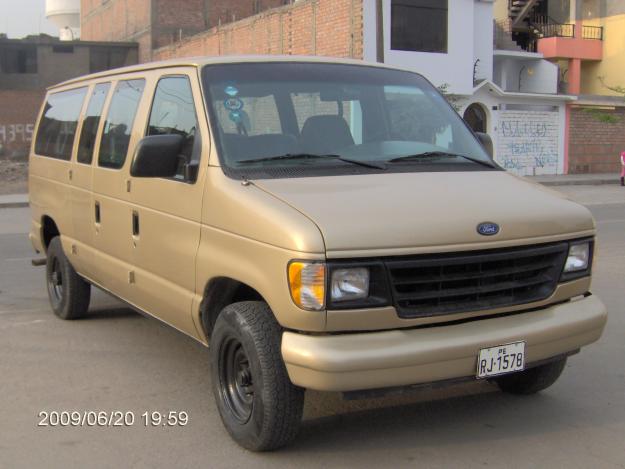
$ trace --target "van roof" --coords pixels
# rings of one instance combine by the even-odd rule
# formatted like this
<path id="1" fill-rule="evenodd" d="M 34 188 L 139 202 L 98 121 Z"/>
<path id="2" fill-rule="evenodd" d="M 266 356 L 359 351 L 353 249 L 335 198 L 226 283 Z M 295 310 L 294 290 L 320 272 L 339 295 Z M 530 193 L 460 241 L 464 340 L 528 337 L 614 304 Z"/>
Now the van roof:
<path id="1" fill-rule="evenodd" d="M 361 60 L 336 58 L 332 57 L 285 55 L 234 55 L 232 56 L 203 56 L 171 59 L 162 61 L 150 62 L 118 68 L 74 78 L 52 86 L 47 89 L 55 89 L 55 88 L 100 78 L 141 71 L 185 66 L 189 66 L 199 68 L 205 65 L 216 64 L 246 63 L 263 62 L 298 62 L 321 63 L 331 63 L 346 64 L 396 69 L 396 67 L 391 67 L 383 64 L 367 62 Z"/>

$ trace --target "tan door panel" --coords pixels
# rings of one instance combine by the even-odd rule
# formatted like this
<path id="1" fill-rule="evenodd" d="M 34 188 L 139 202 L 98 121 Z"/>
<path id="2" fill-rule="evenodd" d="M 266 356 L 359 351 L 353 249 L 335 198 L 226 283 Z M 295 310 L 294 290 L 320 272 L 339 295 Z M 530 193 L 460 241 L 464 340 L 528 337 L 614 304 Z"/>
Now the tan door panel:
<path id="1" fill-rule="evenodd" d="M 202 99 L 196 76 L 196 69 L 180 68 L 157 72 L 152 76 L 149 99 L 151 111 L 144 121 L 145 134 L 156 131 L 151 126 L 150 114 L 162 113 L 153 119 L 159 124 L 158 133 L 168 133 L 168 129 L 184 127 L 184 119 L 179 112 L 189 112 L 194 105 L 197 121 L 195 135 L 200 138 L 203 145 L 194 147 L 193 157 L 201 162 L 199 172 L 195 182 L 178 179 L 148 178 L 131 178 L 131 190 L 130 195 L 134 210 L 135 232 L 133 239 L 133 257 L 136 268 L 134 295 L 138 306 L 186 333 L 198 337 L 191 313 L 195 291 L 195 266 L 201 231 L 202 198 L 208 154 L 209 137 L 201 110 L 198 106 Z M 178 100 L 173 96 L 176 90 L 166 90 L 163 96 L 172 98 L 171 109 L 159 109 L 157 103 L 153 103 L 154 98 L 161 96 L 158 91 L 171 81 L 162 82 L 168 78 L 175 78 L 178 84 L 188 83 L 194 99 L 184 97 Z M 176 109 L 176 103 L 185 109 Z M 181 91 L 189 91 L 188 86 Z"/>
<path id="2" fill-rule="evenodd" d="M 134 303 L 132 283 L 134 278 L 132 227 L 132 209 L 129 199 L 129 166 L 135 146 L 141 137 L 140 124 L 144 120 L 148 83 L 146 79 L 147 72 L 140 75 L 130 75 L 112 84 L 112 92 L 104 111 L 103 126 L 94 158 L 93 175 L 93 199 L 90 207 L 95 251 L 95 267 L 98 283 L 126 301 Z M 117 105 L 115 102 L 116 93 L 124 94 Z"/>

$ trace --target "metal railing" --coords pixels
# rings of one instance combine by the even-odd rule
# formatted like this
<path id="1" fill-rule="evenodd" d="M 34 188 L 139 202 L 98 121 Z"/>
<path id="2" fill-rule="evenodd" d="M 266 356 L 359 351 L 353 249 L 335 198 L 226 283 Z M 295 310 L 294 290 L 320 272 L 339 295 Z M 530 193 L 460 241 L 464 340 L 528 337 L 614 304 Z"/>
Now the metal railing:
<path id="1" fill-rule="evenodd" d="M 603 40 L 603 27 L 589 26 L 582 26 L 582 39 L 586 39 Z"/>
<path id="2" fill-rule="evenodd" d="M 543 15 L 534 15 L 530 22 L 530 28 L 533 28 L 537 30 L 537 36 L 540 38 L 558 37 L 571 38 L 575 37 L 575 24 L 565 23 L 560 23 L 552 19 L 551 17 Z"/>

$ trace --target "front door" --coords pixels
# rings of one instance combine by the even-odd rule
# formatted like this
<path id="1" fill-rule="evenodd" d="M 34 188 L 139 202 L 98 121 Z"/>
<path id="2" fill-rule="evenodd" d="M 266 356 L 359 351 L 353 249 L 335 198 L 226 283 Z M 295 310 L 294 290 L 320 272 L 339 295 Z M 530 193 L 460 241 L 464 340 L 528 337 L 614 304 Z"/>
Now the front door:
<path id="1" fill-rule="evenodd" d="M 135 297 L 140 307 L 175 327 L 193 336 L 197 336 L 191 313 L 195 289 L 195 262 L 200 239 L 200 232 L 203 186 L 208 156 L 207 147 L 208 137 L 201 129 L 207 128 L 203 116 L 198 116 L 196 103 L 201 103 L 201 96 L 196 69 L 181 68 L 167 71 L 166 75 L 156 76 L 150 111 L 144 135 L 178 134 L 184 137 L 184 144 L 180 151 L 177 175 L 170 178 L 132 178 L 131 200 L 133 208 L 133 226 L 132 241 L 136 268 Z M 188 170 L 192 167 L 198 168 L 198 173 Z M 200 117 L 204 125 L 197 125 Z"/>

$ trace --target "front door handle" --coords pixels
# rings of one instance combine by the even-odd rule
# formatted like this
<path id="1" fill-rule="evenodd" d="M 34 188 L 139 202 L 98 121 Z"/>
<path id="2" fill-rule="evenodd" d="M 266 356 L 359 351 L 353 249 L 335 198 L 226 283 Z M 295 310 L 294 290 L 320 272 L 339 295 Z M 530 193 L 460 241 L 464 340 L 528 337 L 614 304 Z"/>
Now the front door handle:
<path id="1" fill-rule="evenodd" d="M 100 204 L 97 200 L 95 203 L 95 224 L 98 225 L 101 223 L 101 213 Z"/>
<path id="2" fill-rule="evenodd" d="M 140 233 L 139 215 L 137 211 L 133 211 L 132 216 L 132 226 L 133 236 L 135 237 L 139 237 Z"/>

